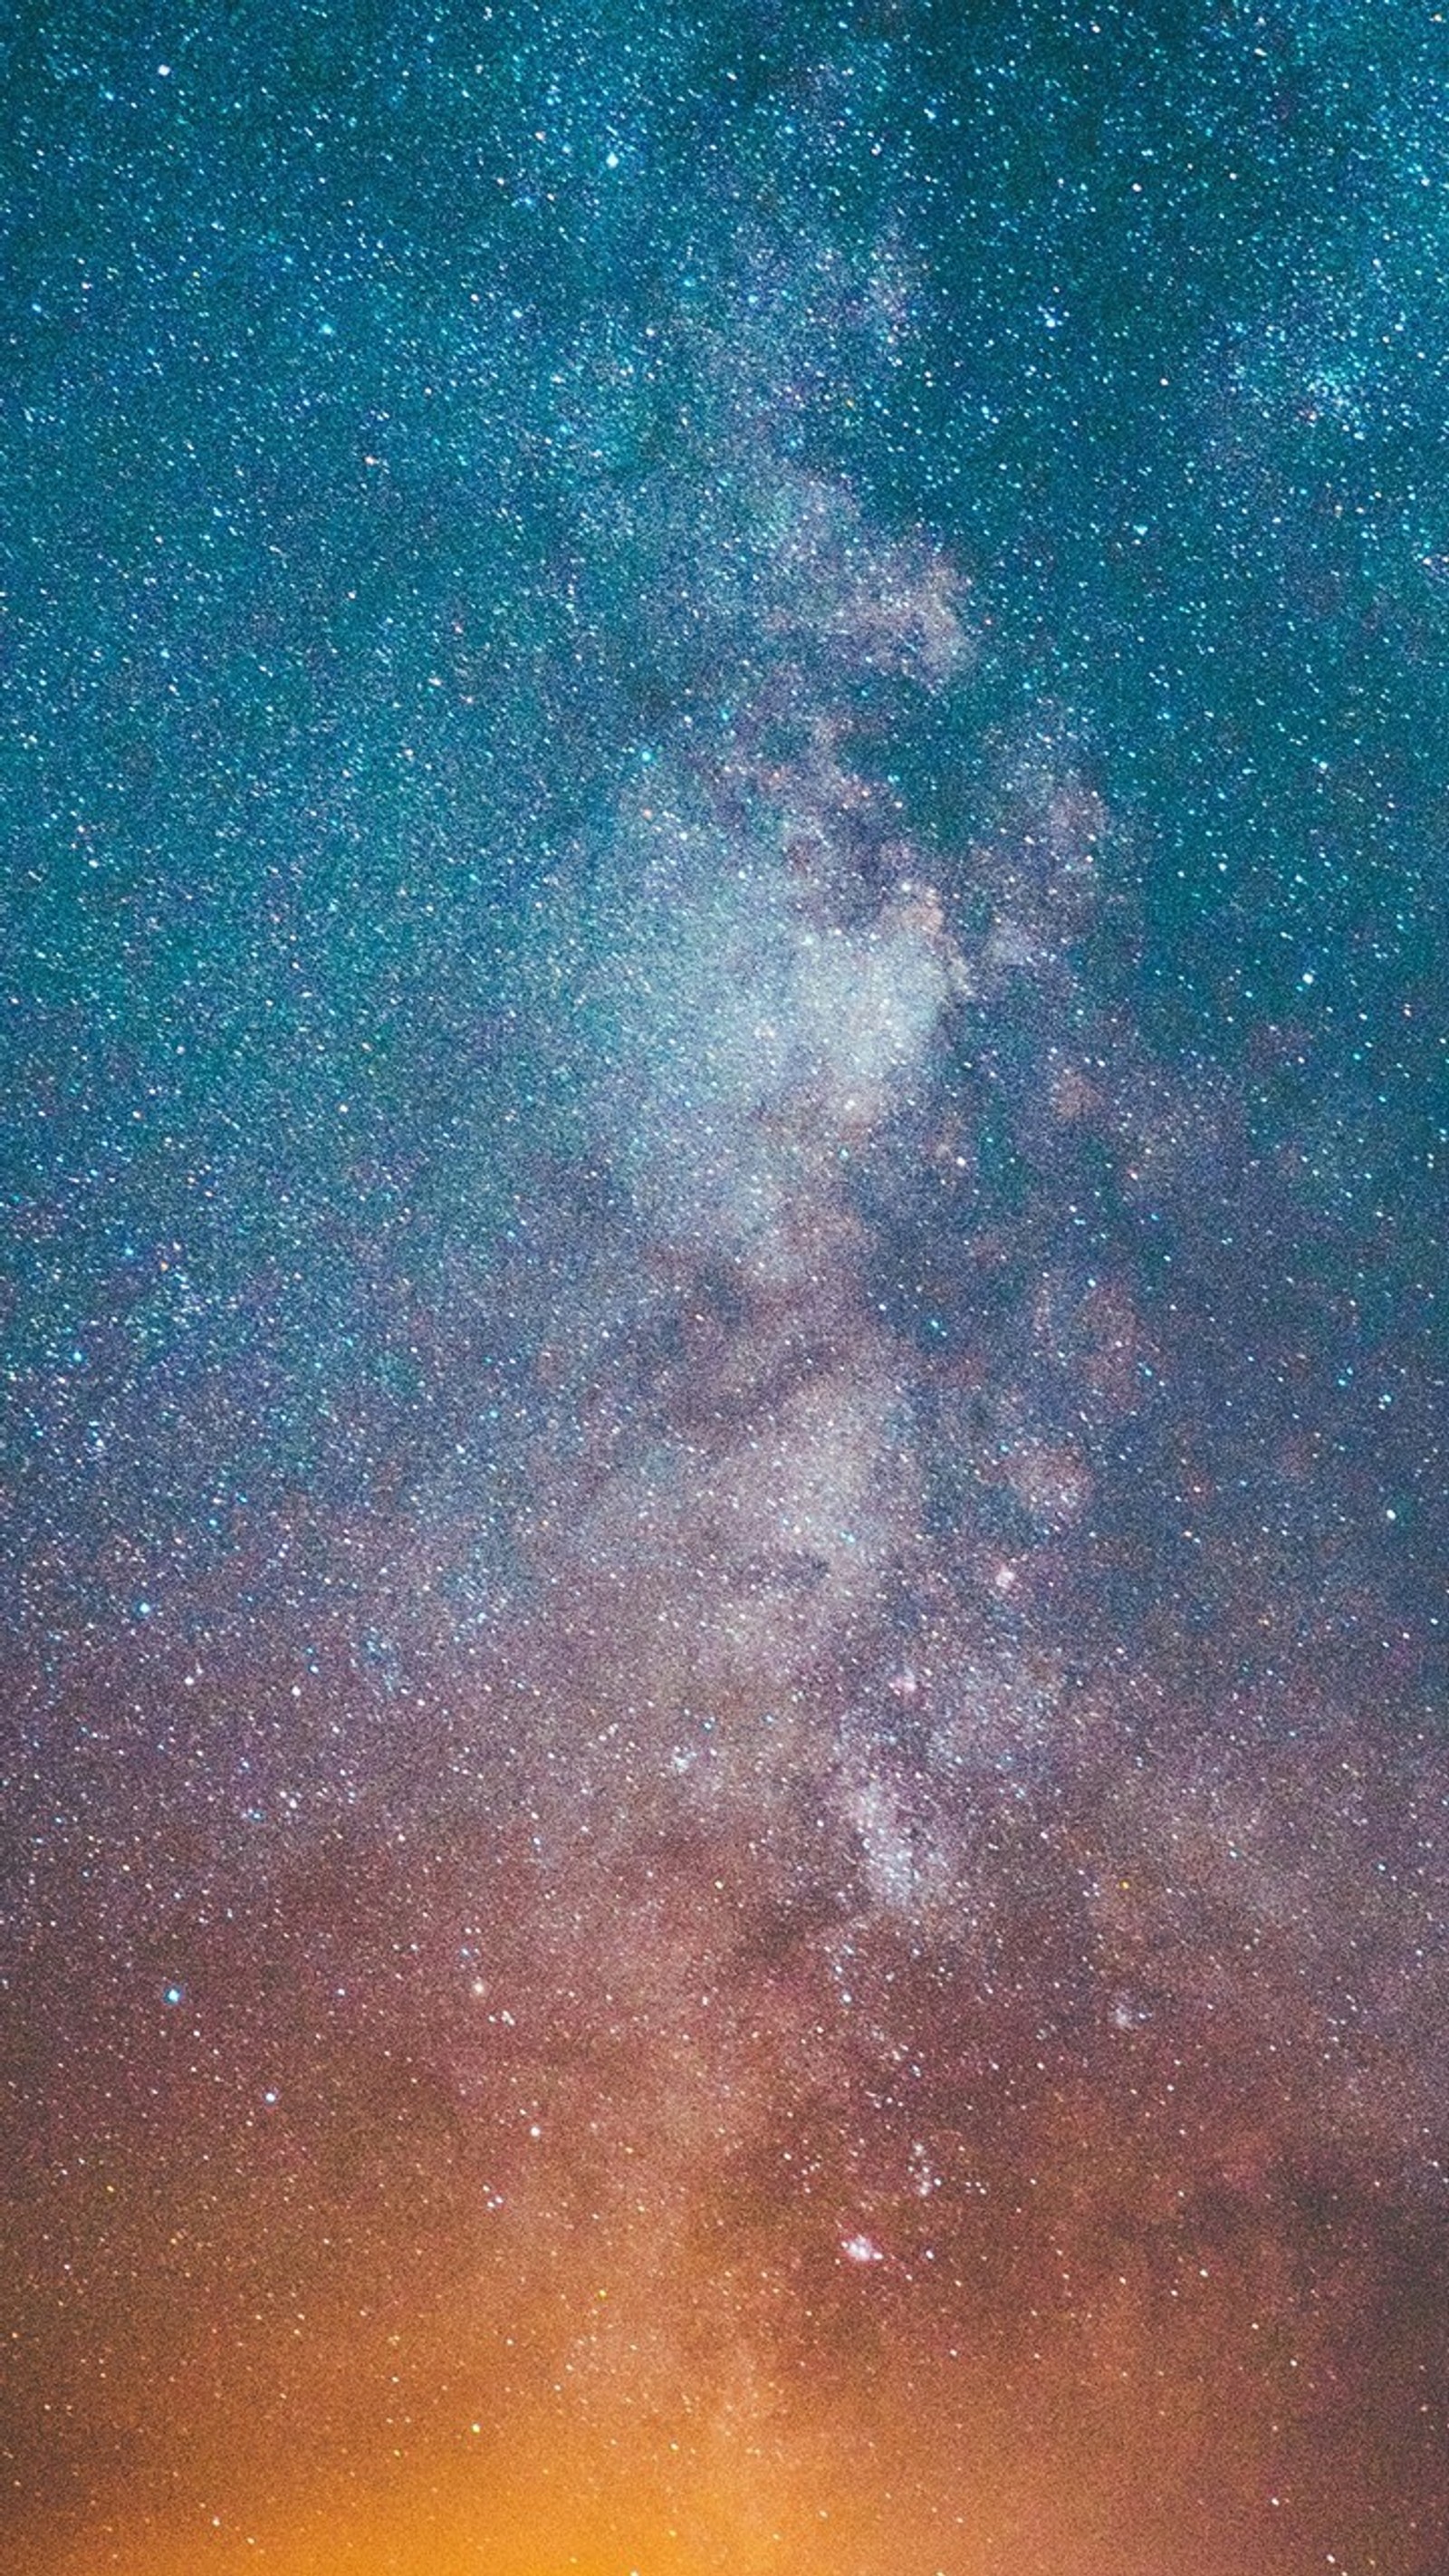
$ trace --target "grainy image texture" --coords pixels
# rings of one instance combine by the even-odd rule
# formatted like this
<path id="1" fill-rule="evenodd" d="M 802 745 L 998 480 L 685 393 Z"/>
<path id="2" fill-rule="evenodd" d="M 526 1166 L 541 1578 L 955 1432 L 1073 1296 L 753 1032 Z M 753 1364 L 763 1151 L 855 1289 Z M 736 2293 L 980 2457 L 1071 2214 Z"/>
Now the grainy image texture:
<path id="1" fill-rule="evenodd" d="M 1449 2565 L 1449 1078 L 1449 20 L 1416 0 L 693 0 L 20 1 L 0 34 L 0 1046 L 0 1508 L 0 2565 L 8 2576 L 1437 2576 Z"/>

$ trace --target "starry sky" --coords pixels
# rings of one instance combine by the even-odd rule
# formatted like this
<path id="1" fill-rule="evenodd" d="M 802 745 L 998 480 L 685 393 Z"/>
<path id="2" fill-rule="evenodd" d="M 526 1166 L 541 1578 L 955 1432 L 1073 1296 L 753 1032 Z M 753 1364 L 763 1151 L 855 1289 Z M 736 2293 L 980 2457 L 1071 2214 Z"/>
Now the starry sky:
<path id="1" fill-rule="evenodd" d="M 1449 2559 L 1449 1495 L 1444 1168 L 1449 1151 L 1449 20 L 1418 0 L 687 0 L 50 1 L 0 32 L 3 1191 L 0 1615 L 0 2569 L 21 2576 L 1440 2576 Z"/>

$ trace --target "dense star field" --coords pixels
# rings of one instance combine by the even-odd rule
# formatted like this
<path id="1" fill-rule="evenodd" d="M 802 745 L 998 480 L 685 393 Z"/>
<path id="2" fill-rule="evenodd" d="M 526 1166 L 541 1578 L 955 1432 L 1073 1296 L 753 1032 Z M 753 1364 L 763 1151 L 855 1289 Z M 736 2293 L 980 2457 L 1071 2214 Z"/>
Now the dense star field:
<path id="1" fill-rule="evenodd" d="M 1449 2561 L 1449 1498 L 1444 1170 L 1449 1152 L 1449 21 L 1416 0 L 831 0 L 365 0 L 66 0 L 14 10 L 0 45 L 4 1113 L 0 2568 L 44 2576 L 1441 2576 Z"/>

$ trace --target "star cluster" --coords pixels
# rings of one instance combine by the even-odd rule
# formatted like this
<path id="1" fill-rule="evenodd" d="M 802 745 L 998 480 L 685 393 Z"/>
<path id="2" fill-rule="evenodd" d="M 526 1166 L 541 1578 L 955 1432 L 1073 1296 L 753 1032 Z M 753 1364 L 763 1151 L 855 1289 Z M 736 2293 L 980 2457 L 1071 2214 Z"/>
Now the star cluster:
<path id="1" fill-rule="evenodd" d="M 58 10 L 7 38 L 6 757 L 4 2331 L 0 2564 L 22 2576 L 385 2576 L 1239 2576 L 1436 2576 L 1449 2549 L 1449 1765 L 1445 1745 L 1443 742 L 1449 738 L 1449 491 L 1441 458 L 1449 61 L 1429 12 L 891 1 L 730 11 L 309 1 L 285 12 Z"/>

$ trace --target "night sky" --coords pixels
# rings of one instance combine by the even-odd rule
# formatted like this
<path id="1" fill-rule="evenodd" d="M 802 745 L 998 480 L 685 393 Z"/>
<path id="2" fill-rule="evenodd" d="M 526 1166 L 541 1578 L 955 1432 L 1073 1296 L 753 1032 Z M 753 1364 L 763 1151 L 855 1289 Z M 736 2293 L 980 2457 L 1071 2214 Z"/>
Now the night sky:
<path id="1" fill-rule="evenodd" d="M 0 1002 L 3 1006 L 0 1549 L 0 2569 L 29 2576 L 1442 2576 L 1449 2563 L 1449 949 L 1449 16 L 1416 0 L 692 0 L 28 1 L 0 33 Z"/>

